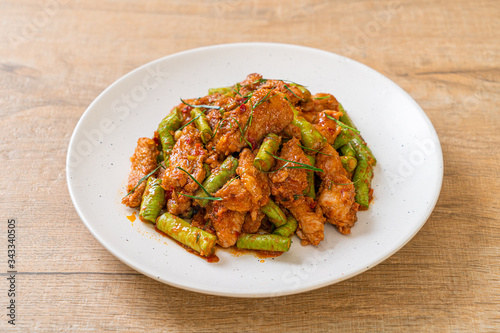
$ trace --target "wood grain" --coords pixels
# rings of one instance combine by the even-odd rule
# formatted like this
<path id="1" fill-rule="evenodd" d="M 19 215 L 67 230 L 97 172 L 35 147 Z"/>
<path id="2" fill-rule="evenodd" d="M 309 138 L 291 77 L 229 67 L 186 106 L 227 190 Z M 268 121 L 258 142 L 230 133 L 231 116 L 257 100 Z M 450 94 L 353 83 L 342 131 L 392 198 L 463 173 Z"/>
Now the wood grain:
<path id="1" fill-rule="evenodd" d="M 6 310 L 0 311 L 0 329 L 25 332 L 114 331 L 152 332 L 157 331 L 207 332 L 232 331 L 354 331 L 491 332 L 500 330 L 500 167 L 500 19 L 499 1 L 334 1 L 307 0 L 298 2 L 253 0 L 169 1 L 56 0 L 50 1 L 0 0 L 0 158 L 2 169 L 0 204 L 2 221 L 14 217 L 18 222 L 17 326 L 7 325 Z M 344 282 L 307 293 L 271 299 L 235 299 L 196 294 L 164 285 L 140 274 L 118 261 L 91 236 L 76 214 L 68 194 L 64 171 L 67 148 L 74 126 L 91 101 L 110 84 L 129 71 L 149 61 L 179 51 L 212 44 L 250 41 L 267 41 L 300 44 L 342 54 L 366 64 L 394 80 L 420 104 L 434 124 L 441 141 L 446 167 L 441 197 L 427 224 L 407 246 L 377 267 Z M 1 254 L 0 308 L 6 309 L 6 256 Z M 6 236 L 0 236 L 0 249 L 6 249 Z"/>

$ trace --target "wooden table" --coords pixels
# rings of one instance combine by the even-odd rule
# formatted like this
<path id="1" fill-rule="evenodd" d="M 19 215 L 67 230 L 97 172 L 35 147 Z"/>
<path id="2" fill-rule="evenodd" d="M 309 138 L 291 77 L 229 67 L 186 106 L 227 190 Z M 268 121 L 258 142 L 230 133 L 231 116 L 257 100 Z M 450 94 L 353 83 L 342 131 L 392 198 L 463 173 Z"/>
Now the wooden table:
<path id="1" fill-rule="evenodd" d="M 0 185 L 2 226 L 1 237 L 0 331 L 40 332 L 129 330 L 134 332 L 173 331 L 372 331 L 478 332 L 500 330 L 500 206 L 499 202 L 500 84 L 500 3 L 496 1 L 313 1 L 255 1 L 233 0 L 192 1 L 142 1 L 0 0 L 0 109 L 2 181 Z M 434 124 L 442 144 L 445 167 L 443 188 L 438 204 L 425 226 L 407 246 L 378 266 L 344 282 L 307 293 L 271 299 L 237 299 L 204 295 L 182 290 L 152 280 L 124 265 L 100 245 L 81 222 L 69 198 L 65 176 L 65 161 L 69 139 L 78 120 L 92 100 L 112 82 L 141 64 L 179 51 L 212 44 L 250 41 L 269 41 L 306 45 L 345 55 L 374 68 L 396 82 L 418 102 Z M 16 326 L 8 325 L 7 220 L 16 220 Z"/>

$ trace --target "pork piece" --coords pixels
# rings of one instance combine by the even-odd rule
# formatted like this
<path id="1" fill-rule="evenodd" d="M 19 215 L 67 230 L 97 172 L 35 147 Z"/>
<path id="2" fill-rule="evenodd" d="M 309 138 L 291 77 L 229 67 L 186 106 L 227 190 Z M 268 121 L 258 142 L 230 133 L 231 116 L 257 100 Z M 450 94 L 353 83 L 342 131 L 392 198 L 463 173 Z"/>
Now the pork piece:
<path id="1" fill-rule="evenodd" d="M 236 171 L 251 200 L 252 206 L 245 218 L 244 230 L 248 233 L 254 233 L 258 231 L 262 220 L 265 215 L 260 211 L 260 207 L 267 204 L 269 202 L 270 188 L 266 174 L 254 167 L 253 163 L 255 156 L 250 149 L 246 148 L 240 153 L 239 160 L 239 165 Z"/>
<path id="2" fill-rule="evenodd" d="M 316 155 L 316 167 L 321 168 L 324 172 L 319 174 L 322 180 L 318 195 L 318 203 L 322 209 L 327 221 L 332 224 L 336 225 L 341 233 L 346 234 L 350 233 L 350 228 L 353 226 L 357 219 L 358 204 L 355 201 L 355 190 L 354 186 L 348 177 L 347 171 L 342 166 L 339 155 L 331 145 L 327 144 L 321 152 L 324 153 Z"/>
<path id="3" fill-rule="evenodd" d="M 218 128 L 214 136 L 207 146 L 210 149 L 223 156 L 226 156 L 240 150 L 247 145 L 246 141 L 242 138 L 241 133 L 249 117 L 247 110 L 249 108 L 248 103 L 241 105 L 234 110 L 226 112 L 224 114 L 217 122 L 216 128 Z M 214 120 L 208 120 L 212 123 Z"/>
<path id="4" fill-rule="evenodd" d="M 209 207 L 210 213 L 208 215 L 217 234 L 219 244 L 224 247 L 228 247 L 234 245 L 238 236 L 241 232 L 243 224 L 246 220 L 246 231 L 257 232 L 264 215 L 258 209 L 269 201 L 270 190 L 267 179 L 264 174 L 258 171 L 253 165 L 254 154 L 248 149 L 244 149 L 240 154 L 239 165 L 236 171 L 240 179 L 234 179 L 230 181 L 213 195 L 216 197 L 221 197 L 222 201 L 214 201 Z"/>
<path id="5" fill-rule="evenodd" d="M 255 217 L 252 217 L 253 210 L 250 214 L 245 215 L 244 223 L 242 227 L 243 232 L 246 233 L 256 233 L 259 229 L 263 220 L 266 216 L 264 213 L 259 210 L 255 210 Z"/>
<path id="6" fill-rule="evenodd" d="M 289 138 L 294 137 L 298 139 L 300 141 L 302 137 L 300 128 L 297 126 L 291 123 L 289 124 L 288 124 L 280 135 L 285 138 Z"/>
<path id="7" fill-rule="evenodd" d="M 329 110 L 338 111 L 338 107 L 339 103 L 333 95 L 325 93 L 320 93 L 313 95 L 311 99 L 301 104 L 301 108 L 302 112 L 320 112 L 325 110 Z"/>
<path id="8" fill-rule="evenodd" d="M 341 127 L 337 125 L 335 121 L 327 117 L 328 116 L 332 117 L 338 120 L 341 114 L 340 112 L 336 112 L 331 110 L 326 110 L 318 113 L 314 123 L 313 123 L 316 128 L 327 140 L 328 144 L 333 145 L 336 138 L 341 131 Z"/>
<path id="9" fill-rule="evenodd" d="M 231 180 L 213 195 L 216 197 L 220 197 L 222 200 L 216 203 L 219 205 L 228 210 L 232 210 L 236 211 L 245 212 L 249 211 L 252 207 L 252 202 L 250 193 L 246 189 L 241 182 L 239 178 Z"/>
<path id="10" fill-rule="evenodd" d="M 219 111 L 221 110 L 213 109 L 206 112 L 208 123 L 209 121 L 210 126 L 214 132 L 218 127 L 220 123 L 222 120 L 222 113 Z"/>
<path id="11" fill-rule="evenodd" d="M 284 94 L 289 101 L 294 105 L 300 102 L 305 102 L 310 100 L 311 96 L 309 91 L 302 92 L 298 87 L 289 83 L 278 80 L 268 80 L 258 88 L 263 89 L 273 89 L 280 92 Z"/>
<path id="12" fill-rule="evenodd" d="M 194 215 L 191 221 L 191 226 L 204 230 L 215 235 L 216 234 L 214 229 L 213 228 L 213 227 L 208 219 L 205 219 L 206 211 L 206 210 L 202 208 Z"/>
<path id="13" fill-rule="evenodd" d="M 154 170 L 157 166 L 157 161 L 156 159 L 159 154 L 155 141 L 149 138 L 138 138 L 137 145 L 134 153 L 130 160 L 132 164 L 126 189 L 128 193 L 136 186 L 139 180 Z M 122 203 L 130 207 L 136 207 L 140 206 L 142 195 L 146 186 L 146 182 L 144 181 L 129 195 L 122 199 Z"/>
<path id="14" fill-rule="evenodd" d="M 236 211 L 227 210 L 220 202 L 216 201 L 212 204 L 207 206 L 207 213 L 206 218 L 210 220 L 218 238 L 217 243 L 221 246 L 225 248 L 233 246 L 236 243 L 237 239 L 241 232 L 245 217 L 245 213 Z"/>
<path id="15" fill-rule="evenodd" d="M 245 188 L 239 179 L 233 179 L 216 192 L 214 196 L 223 199 L 220 201 L 215 201 L 207 206 L 207 217 L 210 221 L 217 235 L 219 244 L 223 247 L 229 247 L 235 244 L 238 236 L 241 232 L 242 226 L 244 222 L 245 215 L 252 207 L 252 203 L 250 194 Z"/>
<path id="16" fill-rule="evenodd" d="M 279 170 L 270 174 L 269 178 L 271 182 L 271 191 L 277 202 L 283 205 L 287 208 L 293 205 L 296 200 L 297 202 L 297 197 L 302 197 L 304 190 L 308 187 L 307 178 L 307 171 L 304 169 L 299 169 L 281 168 L 288 163 L 288 166 L 297 166 L 299 165 L 279 160 L 277 160 L 273 170 Z M 283 159 L 300 163 L 310 165 L 310 162 L 306 155 L 299 146 L 300 142 L 295 138 L 293 138 L 285 143 L 282 148 L 279 157 Z"/>
<path id="17" fill-rule="evenodd" d="M 193 125 L 189 125 L 182 130 L 182 134 L 175 144 L 169 159 L 169 166 L 165 171 L 162 181 L 162 187 L 166 190 L 167 202 L 167 208 L 170 214 L 179 215 L 187 211 L 190 207 L 191 203 L 191 199 L 179 193 L 193 195 L 199 186 L 184 172 L 176 167 L 180 167 L 188 172 L 200 183 L 204 180 L 206 173 L 203 164 L 208 155 L 206 150 L 203 147 L 199 132 Z"/>
<path id="18" fill-rule="evenodd" d="M 210 149 L 214 146 L 209 147 L 210 142 L 206 145 L 206 149 L 208 150 L 208 156 L 206 160 L 205 159 L 205 163 L 209 165 L 211 170 L 216 168 L 220 166 L 222 163 L 224 161 L 219 159 L 219 155 L 212 149 Z"/>
<path id="19" fill-rule="evenodd" d="M 310 244 L 318 245 L 320 241 L 324 239 L 324 227 L 325 219 L 321 213 L 313 210 L 315 205 L 314 200 L 308 197 L 304 197 L 303 192 L 308 187 L 307 178 L 307 171 L 304 169 L 293 169 L 285 168 L 278 170 L 288 162 L 285 162 L 278 159 L 274 169 L 279 171 L 270 174 L 269 178 L 271 182 L 271 191 L 277 201 L 290 211 L 299 223 L 300 232 L 297 234 L 304 240 L 303 245 Z M 306 155 L 299 146 L 299 142 L 295 137 L 284 144 L 279 157 L 288 160 L 310 165 L 310 162 Z M 298 165 L 289 163 L 290 167 Z"/>
<path id="20" fill-rule="evenodd" d="M 216 143 L 215 150 L 220 154 L 228 155 L 250 145 L 255 148 L 256 144 L 262 140 L 267 133 L 280 133 L 293 119 L 293 112 L 288 102 L 284 99 L 282 94 L 273 90 L 265 89 L 259 89 L 253 93 L 251 98 L 246 104 L 242 104 L 235 109 L 224 113 L 218 130 L 212 141 Z M 244 138 L 242 136 L 243 132 Z"/>
<path id="21" fill-rule="evenodd" d="M 323 182 L 334 181 L 337 183 L 350 183 L 348 172 L 344 169 L 338 153 L 330 144 L 326 144 L 320 152 L 323 154 L 316 154 L 316 167 L 321 169 L 325 172 L 318 173 Z"/>
<path id="22" fill-rule="evenodd" d="M 318 120 L 319 113 L 326 110 L 338 111 L 339 104 L 333 95 L 324 93 L 320 93 L 315 95 L 309 100 L 305 102 L 300 103 L 300 108 L 301 114 L 305 119 L 311 123 L 316 123 Z"/>
<path id="23" fill-rule="evenodd" d="M 264 81 L 262 79 L 262 74 L 253 73 L 251 74 L 250 74 L 234 88 L 238 89 L 237 90 L 239 94 L 237 95 L 241 96 L 244 96 L 259 88 Z"/>
<path id="24" fill-rule="evenodd" d="M 174 107 L 171 112 L 175 109 L 177 109 L 181 112 L 182 116 L 182 120 L 181 125 L 183 126 L 188 123 L 191 119 L 191 111 L 193 108 L 193 106 L 200 105 L 209 105 L 216 102 L 221 103 L 229 102 L 218 94 L 212 94 L 214 95 L 209 95 L 198 98 L 192 99 L 183 99 L 183 102 Z"/>
<path id="25" fill-rule="evenodd" d="M 294 115 L 291 107 L 288 101 L 280 93 L 275 90 L 259 89 L 253 93 L 251 100 L 253 107 L 253 115 L 251 124 L 248 129 L 246 135 L 247 140 L 254 146 L 264 138 L 264 136 L 270 133 L 280 133 L 288 124 L 292 122 Z M 252 114 L 252 109 L 248 111 Z"/>
<path id="26" fill-rule="evenodd" d="M 305 245 L 309 244 L 318 245 L 324 238 L 324 228 L 325 218 L 323 215 L 320 207 L 316 207 L 316 211 L 312 208 L 315 204 L 313 199 L 308 197 L 304 197 L 294 206 L 288 208 L 291 214 L 296 218 L 299 223 L 299 227 L 296 234 L 302 239 L 301 245 Z"/>
<path id="27" fill-rule="evenodd" d="M 241 182 L 250 195 L 250 198 L 255 208 L 259 208 L 268 203 L 270 194 L 270 188 L 266 174 L 255 168 L 253 164 L 255 156 L 250 149 L 246 148 L 239 154 L 239 164 L 236 170 L 237 174 L 240 176 Z"/>
<path id="28" fill-rule="evenodd" d="M 328 222 L 337 226 L 340 232 L 344 234 L 349 234 L 351 227 L 353 227 L 357 219 L 356 213 L 358 209 L 358 205 L 355 201 L 355 196 L 354 187 L 351 183 L 350 185 L 340 185 L 322 186 L 319 194 L 318 203 L 322 208 L 323 212 L 326 217 Z"/>

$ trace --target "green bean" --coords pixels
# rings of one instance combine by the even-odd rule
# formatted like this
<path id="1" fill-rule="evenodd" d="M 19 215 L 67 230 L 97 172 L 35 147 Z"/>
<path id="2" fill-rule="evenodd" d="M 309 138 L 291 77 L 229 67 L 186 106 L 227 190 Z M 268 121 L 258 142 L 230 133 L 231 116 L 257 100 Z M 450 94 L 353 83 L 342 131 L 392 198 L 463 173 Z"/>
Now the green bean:
<path id="1" fill-rule="evenodd" d="M 205 171 L 205 179 L 209 177 L 211 174 L 211 169 L 209 165 L 205 163 L 203 163 L 203 167 Z"/>
<path id="2" fill-rule="evenodd" d="M 260 234 L 241 234 L 238 238 L 236 246 L 241 249 L 247 249 L 269 251 L 285 252 L 289 250 L 291 243 L 291 239 L 288 237 L 284 237 L 279 235 L 271 234 L 262 235 Z"/>
<path id="3" fill-rule="evenodd" d="M 208 193 L 213 194 L 223 187 L 225 183 L 235 176 L 238 164 L 238 160 L 232 156 L 229 156 L 209 177 L 205 179 L 202 185 Z M 206 193 L 200 187 L 195 194 L 195 196 L 200 197 L 206 197 Z M 203 207 L 208 204 L 209 200 L 205 199 L 198 199 L 197 203 Z"/>
<path id="4" fill-rule="evenodd" d="M 341 156 L 340 159 L 345 170 L 349 172 L 353 172 L 355 169 L 357 165 L 357 160 L 355 157 L 349 156 Z"/>
<path id="5" fill-rule="evenodd" d="M 290 104 L 291 107 L 294 113 L 294 117 L 292 123 L 292 124 L 296 126 L 300 129 L 301 135 L 301 141 L 305 147 L 310 149 L 321 150 L 327 141 L 325 137 L 309 122 L 299 115 L 298 111 Z"/>
<path id="6" fill-rule="evenodd" d="M 213 133 L 205 113 L 199 108 L 195 108 L 191 110 L 191 115 L 192 119 L 196 119 L 194 121 L 196 127 L 200 132 L 201 138 L 204 144 L 206 144 L 211 138 Z"/>
<path id="7" fill-rule="evenodd" d="M 160 230 L 179 242 L 194 250 L 203 256 L 209 256 L 214 254 L 217 237 L 201 229 L 192 226 L 187 222 L 180 218 L 167 212 L 159 217 L 157 220 L 156 227 Z"/>
<path id="8" fill-rule="evenodd" d="M 366 210 L 369 208 L 370 198 L 369 199 L 370 189 L 371 185 L 370 185 L 373 174 L 372 167 L 366 158 L 363 154 L 358 153 L 356 157 L 357 157 L 357 166 L 354 172 L 353 178 L 352 180 L 354 184 L 355 188 L 355 201 Z"/>
<path id="9" fill-rule="evenodd" d="M 160 151 L 159 155 L 157 157 L 157 162 L 158 164 L 164 161 L 165 158 L 164 157 L 163 151 Z"/>
<path id="10" fill-rule="evenodd" d="M 298 226 L 298 222 L 297 221 L 293 216 L 289 216 L 287 219 L 287 223 L 276 229 L 273 233 L 284 237 L 289 237 L 294 234 Z"/>
<path id="11" fill-rule="evenodd" d="M 139 216 L 141 220 L 154 223 L 160 212 L 165 203 L 165 197 L 164 190 L 161 186 L 161 180 L 154 177 L 150 176 L 147 181 L 144 193 L 141 202 Z"/>
<path id="12" fill-rule="evenodd" d="M 333 148 L 338 149 L 350 142 L 354 137 L 355 136 L 354 132 L 346 128 L 342 128 L 340 133 L 336 138 L 333 145 Z"/>
<path id="13" fill-rule="evenodd" d="M 276 154 L 279 148 L 280 142 L 280 138 L 277 134 L 269 133 L 264 139 L 253 162 L 254 165 L 258 170 L 266 172 L 270 170 L 274 164 L 275 160 L 271 154 Z"/>
<path id="14" fill-rule="evenodd" d="M 339 120 L 346 125 L 355 129 L 357 129 L 357 128 L 354 124 L 349 116 L 341 104 L 339 102 L 338 110 L 342 112 L 342 116 L 340 116 Z"/>
<path id="15" fill-rule="evenodd" d="M 350 156 L 355 157 L 356 153 L 350 142 L 349 142 L 341 147 L 340 146 L 340 150 L 342 154 L 342 155 L 346 156 Z"/>
<path id="16" fill-rule="evenodd" d="M 371 150 L 368 147 L 361 137 L 359 135 L 355 135 L 353 139 L 350 142 L 356 152 L 358 152 L 364 155 L 368 162 L 371 166 L 375 166 L 377 162 L 377 161 Z"/>
<path id="17" fill-rule="evenodd" d="M 182 116 L 179 110 L 176 107 L 172 112 L 163 119 L 160 124 L 157 131 L 161 142 L 165 160 L 170 154 L 173 148 L 175 143 L 173 133 L 176 130 L 181 126 Z"/>
<path id="18" fill-rule="evenodd" d="M 350 131 L 352 135 L 350 141 L 354 149 L 358 150 L 362 150 L 370 165 L 375 166 L 377 162 L 375 157 L 370 149 L 369 149 L 361 135 L 358 133 L 353 133 Z M 341 104 L 339 102 L 339 111 L 343 112 L 339 120 L 346 125 L 357 130 L 357 128 Z M 334 148 L 337 149 L 342 146 L 337 146 L 337 139 L 334 144 Z M 341 130 L 344 132 L 345 127 Z M 340 133 L 339 135 L 338 139 L 340 137 Z"/>
<path id="19" fill-rule="evenodd" d="M 271 220 L 276 227 L 279 227 L 285 224 L 286 224 L 287 220 L 286 221 L 286 216 L 276 203 L 270 199 L 268 203 L 260 208 L 261 211 L 268 216 L 269 220 Z"/>
<path id="20" fill-rule="evenodd" d="M 307 180 L 308 186 L 304 192 L 304 195 L 311 197 L 314 200 L 316 196 L 315 192 L 314 179 L 314 171 L 310 170 L 307 170 Z M 314 157 L 310 155 L 306 155 L 310 162 L 313 167 L 315 164 L 315 159 Z"/>

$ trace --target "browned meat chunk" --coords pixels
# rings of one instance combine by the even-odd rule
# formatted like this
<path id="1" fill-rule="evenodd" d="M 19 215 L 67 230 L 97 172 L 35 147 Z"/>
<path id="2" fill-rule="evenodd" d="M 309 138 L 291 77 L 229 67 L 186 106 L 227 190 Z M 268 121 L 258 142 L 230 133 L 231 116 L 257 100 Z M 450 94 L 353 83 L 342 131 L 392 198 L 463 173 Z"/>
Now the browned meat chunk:
<path id="1" fill-rule="evenodd" d="M 318 195 L 318 203 L 321 207 L 329 223 L 336 225 L 341 233 L 346 234 L 350 233 L 350 229 L 357 220 L 356 214 L 358 209 L 358 205 L 355 201 L 355 190 L 354 186 L 347 176 L 347 172 L 343 167 L 337 152 L 334 148 L 327 144 L 316 158 L 316 167 L 323 169 L 324 172 L 319 174 L 322 179 L 322 183 Z"/>
<path id="2" fill-rule="evenodd" d="M 252 121 L 245 136 L 252 146 L 254 146 L 259 142 L 269 133 L 280 133 L 293 119 L 293 111 L 287 100 L 279 93 L 274 90 L 260 89 L 253 93 L 251 101 L 253 108 Z"/>
<path id="3" fill-rule="evenodd" d="M 246 214 L 244 222 L 242 229 L 244 233 L 256 233 L 259 229 L 263 220 L 266 216 L 266 215 L 259 210 L 255 210 L 255 218 L 252 217 L 254 211 L 253 210 L 250 214 Z"/>
<path id="4" fill-rule="evenodd" d="M 214 194 L 215 197 L 219 197 L 223 200 L 217 203 L 225 208 L 225 209 L 230 210 L 245 212 L 252 208 L 252 202 L 250 194 L 245 188 L 239 179 L 233 179 L 224 186 Z"/>
<path id="5" fill-rule="evenodd" d="M 325 172 L 318 174 L 323 181 L 323 182 L 327 182 L 333 180 L 339 183 L 342 179 L 343 183 L 350 182 L 347 171 L 344 168 L 341 161 L 338 153 L 330 144 L 326 144 L 321 151 L 322 154 L 316 154 L 316 167 L 321 169 Z"/>
<path id="6" fill-rule="evenodd" d="M 210 220 L 214 229 L 215 229 L 218 240 L 217 241 L 219 245 L 225 248 L 232 246 L 236 243 L 238 236 L 240 235 L 242 226 L 244 222 L 245 213 L 228 210 L 221 205 L 220 202 L 214 202 L 214 204 L 208 206 L 206 218 Z"/>
<path id="7" fill-rule="evenodd" d="M 333 145 L 336 138 L 341 131 L 341 127 L 337 125 L 335 121 L 327 117 L 327 115 L 334 118 L 338 120 L 341 114 L 337 112 L 329 110 L 326 110 L 319 113 L 314 124 L 316 128 L 327 140 L 328 144 Z"/>
<path id="8" fill-rule="evenodd" d="M 292 206 L 297 199 L 297 197 L 302 197 L 304 190 L 308 187 L 307 178 L 307 171 L 304 169 L 299 169 L 281 168 L 286 164 L 289 166 L 298 166 L 295 164 L 279 160 L 277 160 L 274 169 L 279 171 L 270 174 L 269 178 L 271 181 L 271 190 L 277 201 L 287 207 Z M 299 142 L 295 137 L 284 144 L 279 156 L 280 158 L 304 164 L 310 165 L 310 161 L 299 146 Z"/>
<path id="9" fill-rule="evenodd" d="M 319 114 L 322 111 L 328 110 L 337 112 L 339 104 L 333 95 L 329 94 L 320 93 L 315 95 L 309 100 L 305 102 L 300 104 L 300 108 L 301 114 L 305 119 L 311 123 L 317 123 Z"/>
<path id="10" fill-rule="evenodd" d="M 241 232 L 242 227 L 246 213 L 253 206 L 250 194 L 245 188 L 239 179 L 233 179 L 213 195 L 216 197 L 220 197 L 222 201 L 214 201 L 212 205 L 207 206 L 207 216 L 216 232 L 218 239 L 218 243 L 223 247 L 229 247 L 235 244 L 238 236 Z"/>
<path id="11" fill-rule="evenodd" d="M 283 133 L 282 133 L 285 138 L 287 137 L 290 138 L 294 137 L 298 139 L 300 141 L 302 137 L 300 128 L 297 126 L 291 123 L 284 128 Z"/>
<path id="12" fill-rule="evenodd" d="M 239 176 L 240 176 L 241 182 L 249 193 L 251 201 L 254 205 L 254 208 L 258 208 L 268 203 L 270 193 L 270 189 L 267 176 L 254 167 L 253 163 L 255 156 L 250 150 L 246 148 L 239 154 L 239 165 L 236 171 Z"/>
<path id="13" fill-rule="evenodd" d="M 317 246 L 324 238 L 324 227 L 325 219 L 321 211 L 321 208 L 317 207 L 313 211 L 314 200 L 308 197 L 301 200 L 299 204 L 289 208 L 289 210 L 299 223 L 299 227 L 297 234 L 302 240 L 302 245 L 312 244 Z"/>
<path id="14" fill-rule="evenodd" d="M 320 241 L 324 239 L 324 225 L 325 219 L 322 214 L 314 211 L 312 207 L 316 206 L 313 199 L 303 196 L 303 192 L 308 187 L 307 178 L 307 171 L 304 169 L 293 169 L 285 168 L 278 170 L 288 162 L 278 160 L 275 167 L 276 172 L 270 175 L 272 193 L 277 201 L 290 211 L 299 223 L 299 227 L 301 231 L 298 235 L 305 241 L 304 244 L 310 244 L 318 245 Z M 305 164 L 310 165 L 310 161 L 299 146 L 299 142 L 295 137 L 284 144 L 280 154 L 280 158 Z M 290 166 L 298 166 L 294 164 L 289 163 Z"/>
<path id="15" fill-rule="evenodd" d="M 191 199 L 179 193 L 193 195 L 199 186 L 184 172 L 176 167 L 180 167 L 188 172 L 200 183 L 205 179 L 206 172 L 202 165 L 207 156 L 207 152 L 203 147 L 199 133 L 191 124 L 182 130 L 182 136 L 175 144 L 169 159 L 169 166 L 165 171 L 162 182 L 162 186 L 166 190 L 167 202 L 167 209 L 172 214 L 179 215 L 187 211 L 191 204 Z"/>
<path id="16" fill-rule="evenodd" d="M 222 120 L 217 126 L 218 130 L 212 141 L 216 143 L 215 148 L 218 153 L 228 155 L 250 145 L 253 149 L 264 137 L 267 133 L 280 133 L 293 119 L 293 112 L 288 102 L 284 99 L 282 94 L 275 91 L 266 89 L 260 89 L 252 93 L 251 99 L 246 103 L 239 106 L 235 109 L 224 113 Z"/>
<path id="17" fill-rule="evenodd" d="M 305 102 L 310 100 L 311 96 L 307 89 L 304 93 L 296 86 L 289 83 L 278 80 L 268 80 L 258 88 L 263 89 L 274 89 L 284 94 L 289 101 L 294 104 L 301 102 Z"/>
<path id="18" fill-rule="evenodd" d="M 159 154 L 155 141 L 149 138 L 140 138 L 138 140 L 136 148 L 134 153 L 130 160 L 132 164 L 126 189 L 128 193 L 136 186 L 139 180 L 154 170 L 157 165 L 156 159 Z M 141 202 L 142 196 L 147 182 L 143 182 L 136 188 L 134 192 L 127 196 L 122 201 L 122 203 L 130 207 L 138 207 Z"/>
<path id="19" fill-rule="evenodd" d="M 355 201 L 355 196 L 354 187 L 352 184 L 348 185 L 334 185 L 333 182 L 331 186 L 326 185 L 321 188 L 318 200 L 318 204 L 322 207 L 323 212 L 329 223 L 336 225 L 341 233 L 346 234 L 350 233 L 350 229 L 357 220 L 356 213 L 358 209 L 358 205 Z"/>
<path id="20" fill-rule="evenodd" d="M 264 81 L 261 74 L 253 73 L 251 74 L 250 74 L 242 81 L 235 87 L 239 93 L 240 96 L 244 96 L 249 93 L 257 89 Z"/>
<path id="21" fill-rule="evenodd" d="M 303 112 L 320 112 L 326 110 L 331 110 L 338 111 L 338 107 L 339 103 L 333 95 L 324 93 L 320 93 L 312 96 L 312 98 L 305 103 L 301 104 L 301 108 Z"/>

